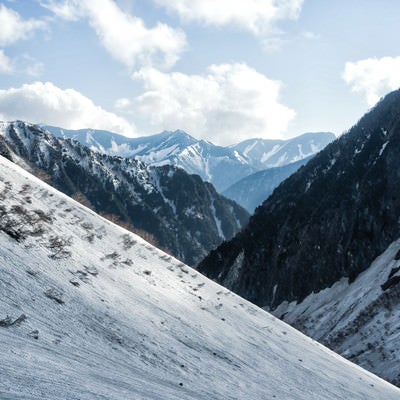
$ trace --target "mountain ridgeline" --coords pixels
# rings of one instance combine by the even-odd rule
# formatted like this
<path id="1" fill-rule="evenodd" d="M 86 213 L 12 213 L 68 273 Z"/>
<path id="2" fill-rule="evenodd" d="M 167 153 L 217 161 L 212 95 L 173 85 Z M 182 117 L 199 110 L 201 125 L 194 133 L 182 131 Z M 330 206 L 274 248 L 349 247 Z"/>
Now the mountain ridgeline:
<path id="1" fill-rule="evenodd" d="M 181 167 L 190 174 L 198 174 L 205 181 L 211 182 L 220 193 L 240 180 L 256 172 L 270 168 L 279 167 L 302 160 L 315 154 L 322 149 L 335 138 L 334 134 L 328 132 L 308 133 L 286 140 L 250 139 L 231 146 L 223 147 L 204 140 L 198 140 L 183 131 L 179 130 L 173 132 L 167 131 L 155 135 L 136 138 L 128 138 L 111 132 L 85 129 L 79 130 L 70 130 L 49 126 L 43 127 L 58 137 L 75 139 L 94 150 L 107 154 L 128 157 L 133 157 L 150 165 L 158 166 L 167 164 Z"/>
<path id="2" fill-rule="evenodd" d="M 195 264 L 222 241 L 231 238 L 248 220 L 248 213 L 234 202 L 219 195 L 211 184 L 203 182 L 199 176 L 187 174 L 184 170 L 170 165 L 151 167 L 138 160 L 102 154 L 94 151 L 74 140 L 57 138 L 39 127 L 21 122 L 13 122 L 0 124 L 0 154 L 29 168 L 59 190 L 77 199 L 97 212 L 143 235 L 178 258 L 191 265 Z"/>
<path id="3" fill-rule="evenodd" d="M 400 213 L 400 90 L 388 95 L 345 134 L 329 145 L 298 171 L 281 184 L 274 192 L 255 212 L 246 228 L 230 241 L 224 242 L 200 263 L 199 270 L 254 303 L 274 309 L 284 301 L 301 301 L 309 294 L 330 286 L 343 277 L 353 280 L 400 235 L 399 217 Z"/>

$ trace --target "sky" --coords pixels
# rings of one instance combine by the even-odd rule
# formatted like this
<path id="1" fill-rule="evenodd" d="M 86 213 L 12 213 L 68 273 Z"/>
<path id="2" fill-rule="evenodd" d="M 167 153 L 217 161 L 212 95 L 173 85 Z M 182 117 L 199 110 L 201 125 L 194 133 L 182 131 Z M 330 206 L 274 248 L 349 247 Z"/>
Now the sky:
<path id="1" fill-rule="evenodd" d="M 398 0 L 88 0 L 0 0 L 0 120 L 22 120 L 74 129 L 88 128 L 109 130 L 132 137 L 148 135 L 167 130 L 183 129 L 196 138 L 208 140 L 216 144 L 227 145 L 251 138 L 286 139 L 307 132 L 330 131 L 339 135 L 348 129 L 385 94 L 400 87 L 400 26 L 398 19 L 400 4 Z"/>

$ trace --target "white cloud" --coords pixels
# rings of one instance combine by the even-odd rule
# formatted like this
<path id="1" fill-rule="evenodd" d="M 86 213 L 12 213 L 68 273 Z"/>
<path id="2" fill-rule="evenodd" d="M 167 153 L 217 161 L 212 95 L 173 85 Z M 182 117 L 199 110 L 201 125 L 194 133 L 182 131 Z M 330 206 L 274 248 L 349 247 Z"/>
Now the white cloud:
<path id="1" fill-rule="evenodd" d="M 375 105 L 383 95 L 390 91 L 400 88 L 400 57 L 384 57 L 379 59 L 375 58 L 370 58 L 354 62 L 346 62 L 343 78 L 346 83 L 350 85 L 353 92 L 360 92 L 365 95 L 369 106 Z"/>
<path id="2" fill-rule="evenodd" d="M 134 134 L 135 128 L 124 119 L 97 106 L 88 98 L 75 90 L 71 89 L 62 90 L 49 82 L 37 82 L 30 84 L 25 84 L 19 88 L 12 88 L 4 90 L 0 90 L 0 117 L 4 120 L 14 120 L 18 119 L 28 121 L 34 123 L 44 123 L 71 129 L 88 128 L 109 130 L 115 132 L 124 134 L 128 136 Z"/>
<path id="3" fill-rule="evenodd" d="M 36 30 L 45 29 L 47 25 L 44 21 L 39 20 L 35 19 L 23 20 L 19 14 L 15 11 L 6 7 L 4 4 L 0 4 L 0 46 L 4 46 L 9 45 L 19 40 L 26 39 Z"/>
<path id="4" fill-rule="evenodd" d="M 222 64 L 209 67 L 206 74 L 200 75 L 187 75 L 179 72 L 169 73 L 164 73 L 154 69 L 143 69 L 139 72 L 134 74 L 134 78 L 142 81 L 145 88 L 145 93 L 130 102 L 126 99 L 121 99 L 116 105 L 121 110 L 130 111 L 134 110 L 150 123 L 154 130 L 166 130 L 183 129 L 200 138 L 210 139 L 216 143 L 226 144 L 240 141 L 249 137 L 279 137 L 287 128 L 288 123 L 294 118 L 295 112 L 279 102 L 279 94 L 281 87 L 281 83 L 270 79 L 244 64 Z"/>
<path id="5" fill-rule="evenodd" d="M 266 33 L 270 33 L 276 23 L 281 20 L 292 19 L 298 18 L 304 0 L 202 0 L 152 0 L 169 10 L 177 13 L 183 21 L 198 21 L 207 25 L 221 26 L 234 25 L 251 32 L 256 35 L 264 36 Z"/>
<path id="6" fill-rule="evenodd" d="M 0 73 L 10 73 L 13 71 L 12 62 L 9 57 L 7 57 L 2 49 L 0 49 Z"/>
<path id="7" fill-rule="evenodd" d="M 113 58 L 132 69 L 139 66 L 150 66 L 155 65 L 168 68 L 175 64 L 186 45 L 186 38 L 183 31 L 174 29 L 163 23 L 158 23 L 154 28 L 147 28 L 142 19 L 123 12 L 113 0 L 67 0 L 61 1 L 49 0 L 40 4 L 49 9 L 59 17 L 69 20 L 76 20 L 80 18 L 87 17 L 91 26 L 95 31 L 106 50 L 111 54 Z"/>

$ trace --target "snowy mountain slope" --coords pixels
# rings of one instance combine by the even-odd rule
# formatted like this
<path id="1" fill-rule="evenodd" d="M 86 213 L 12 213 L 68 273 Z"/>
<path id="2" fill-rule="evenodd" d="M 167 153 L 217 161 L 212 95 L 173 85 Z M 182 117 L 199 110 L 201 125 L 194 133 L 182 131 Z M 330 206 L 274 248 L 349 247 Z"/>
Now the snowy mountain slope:
<path id="1" fill-rule="evenodd" d="M 0 299 L 0 399 L 30 400 L 155 399 L 245 399 L 316 400 L 359 399 L 392 400 L 400 398 L 399 389 L 345 360 L 258 308 L 211 281 L 127 231 L 111 223 L 35 178 L 14 164 L 0 156 L 0 288 L 2 295 Z"/>
<path id="2" fill-rule="evenodd" d="M 47 181 L 63 192 L 78 199 L 96 211 L 119 221 L 135 231 L 141 230 L 148 238 L 150 234 L 157 244 L 185 262 L 194 265 L 212 249 L 224 240 L 233 236 L 248 220 L 248 213 L 232 201 L 220 196 L 210 184 L 204 182 L 197 176 L 187 174 L 184 170 L 172 166 L 150 167 L 137 160 L 102 154 L 93 151 L 74 140 L 57 138 L 42 129 L 23 122 L 0 123 L 0 153 L 13 161 L 27 163 L 38 173 L 47 176 Z"/>
<path id="3" fill-rule="evenodd" d="M 176 155 L 183 151 L 188 147 L 198 142 L 197 140 L 186 133 L 178 130 L 173 132 L 165 131 L 161 133 L 150 136 L 138 138 L 130 138 L 117 134 L 108 131 L 87 129 L 73 130 L 44 125 L 42 127 L 57 137 L 74 139 L 87 146 L 92 150 L 104 153 L 126 157 L 134 157 L 149 164 L 162 165 L 166 164 L 167 159 Z"/>
<path id="4" fill-rule="evenodd" d="M 72 138 L 77 140 L 94 150 L 109 154 L 135 158 L 148 164 L 158 166 L 168 164 L 184 168 L 188 173 L 197 174 L 204 180 L 210 182 L 221 192 L 239 180 L 253 173 L 268 168 L 282 166 L 302 159 L 317 153 L 336 137 L 331 133 L 308 133 L 289 140 L 274 140 L 252 139 L 233 146 L 222 147 L 203 140 L 198 140 L 182 131 L 170 132 L 166 131 L 156 135 L 131 139 L 107 131 L 81 130 L 76 131 L 44 125 L 43 127 L 58 137 Z"/>
<path id="5" fill-rule="evenodd" d="M 257 172 L 242 179 L 237 182 L 221 193 L 225 196 L 233 200 L 239 204 L 252 214 L 256 207 L 268 198 L 276 187 L 287 178 L 298 170 L 303 165 L 309 161 L 311 157 L 309 157 L 302 160 L 286 165 L 280 167 L 270 168 Z"/>
<path id="6" fill-rule="evenodd" d="M 198 265 L 198 270 L 256 304 L 274 309 L 284 301 L 301 301 L 313 292 L 318 292 L 332 285 L 343 277 L 353 280 L 370 265 L 372 261 L 400 236 L 400 198 L 399 194 L 400 180 L 400 89 L 387 95 L 354 126 L 345 134 L 330 144 L 276 188 L 271 196 L 257 209 L 244 229 L 229 241 L 223 243 Z"/>
<path id="7" fill-rule="evenodd" d="M 314 133 L 305 133 L 299 136 L 290 139 L 282 140 L 250 139 L 230 147 L 231 149 L 236 151 L 240 154 L 241 158 L 245 160 L 259 170 L 263 170 L 269 168 L 279 167 L 299 161 L 314 155 L 320 151 L 335 139 L 335 134 L 328 132 L 318 132 Z"/>
<path id="8" fill-rule="evenodd" d="M 400 382 L 400 239 L 391 244 L 385 252 L 376 259 L 366 271 L 361 274 L 351 283 L 345 278 L 337 282 L 331 287 L 310 295 L 300 303 L 293 302 L 289 304 L 284 302 L 274 310 L 273 314 L 352 361 L 399 386 Z"/>

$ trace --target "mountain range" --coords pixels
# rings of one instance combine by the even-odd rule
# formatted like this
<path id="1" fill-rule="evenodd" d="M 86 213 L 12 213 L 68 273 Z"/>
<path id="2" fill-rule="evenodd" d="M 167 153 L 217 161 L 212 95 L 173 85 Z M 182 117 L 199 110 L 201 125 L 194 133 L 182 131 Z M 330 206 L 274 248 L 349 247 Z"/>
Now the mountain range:
<path id="1" fill-rule="evenodd" d="M 227 399 L 334 400 L 341 399 L 364 400 L 394 400 L 400 397 L 399 389 L 344 359 L 265 312 L 126 230 L 100 217 L 90 210 L 34 177 L 13 163 L 0 156 L 0 335 L 1 399 L 48 400 L 60 399 L 79 400 L 105 399 L 112 400 L 140 399 L 189 400 Z"/>
<path id="2" fill-rule="evenodd" d="M 400 168 L 400 90 L 389 94 L 346 133 L 325 148 L 297 172 L 284 181 L 255 212 L 245 229 L 232 239 L 223 243 L 199 264 L 199 271 L 251 301 L 268 309 L 278 310 L 280 317 L 290 322 L 352 359 L 358 360 L 367 368 L 399 384 L 399 353 L 390 349 L 400 347 L 400 340 L 398 320 L 399 300 L 398 255 L 394 254 L 400 235 L 399 217 L 400 213 Z M 381 253 L 384 261 L 373 262 Z M 292 304 L 287 310 L 282 304 Z"/>
<path id="3" fill-rule="evenodd" d="M 168 165 L 156 167 L 147 165 L 135 159 L 103 154 L 94 151 L 74 140 L 57 138 L 41 128 L 37 126 L 18 121 L 7 123 L 0 123 L 0 153 L 10 159 L 29 169 L 63 192 L 77 199 L 94 210 L 142 235 L 190 265 L 194 265 L 223 240 L 230 238 L 248 222 L 248 213 L 234 202 L 218 194 L 210 183 L 203 182 L 199 176 L 187 174 L 183 169 Z"/>
<path id="4" fill-rule="evenodd" d="M 317 153 L 336 137 L 330 132 L 309 133 L 287 140 L 250 139 L 235 145 L 224 147 L 215 145 L 208 141 L 198 140 L 183 131 L 178 130 L 173 132 L 167 131 L 155 135 L 137 138 L 129 138 L 106 131 L 92 130 L 71 130 L 50 126 L 42 125 L 47 130 L 58 137 L 75 139 L 93 150 L 108 154 L 134 158 L 142 161 L 149 165 L 159 166 L 167 164 L 181 167 L 191 174 L 197 174 L 205 181 L 211 182 L 219 192 L 222 192 L 241 179 L 259 171 L 275 167 L 280 167 L 306 158 Z"/>

